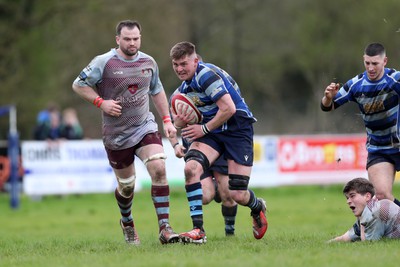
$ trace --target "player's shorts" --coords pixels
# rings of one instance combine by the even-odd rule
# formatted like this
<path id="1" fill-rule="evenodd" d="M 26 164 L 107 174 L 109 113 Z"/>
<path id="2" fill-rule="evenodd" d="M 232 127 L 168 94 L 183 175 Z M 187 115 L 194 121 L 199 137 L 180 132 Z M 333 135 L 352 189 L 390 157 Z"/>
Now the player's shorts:
<path id="1" fill-rule="evenodd" d="M 122 169 L 127 167 L 131 165 L 134 161 L 136 150 L 141 147 L 151 144 L 158 144 L 162 146 L 162 138 L 160 132 L 153 132 L 155 133 L 150 133 L 144 136 L 144 137 L 139 143 L 132 147 L 120 150 L 113 150 L 106 148 L 106 150 L 109 162 L 112 168 L 117 169 Z"/>
<path id="2" fill-rule="evenodd" d="M 400 171 L 400 152 L 398 153 L 391 154 L 375 153 L 368 153 L 366 168 L 367 169 L 373 165 L 379 163 L 383 162 L 387 162 L 393 164 L 395 168 L 396 171 Z"/>
<path id="3" fill-rule="evenodd" d="M 213 177 L 213 173 L 214 171 L 225 175 L 228 175 L 228 167 L 226 159 L 225 160 L 224 155 L 222 155 L 201 175 L 200 180 L 204 179 L 208 177 Z"/>
<path id="4" fill-rule="evenodd" d="M 224 131 L 219 133 L 210 133 L 196 140 L 198 142 L 204 143 L 210 146 L 214 149 L 219 152 L 220 155 L 225 155 L 225 158 L 234 160 L 236 163 L 247 166 L 253 166 L 253 138 L 254 134 L 253 125 L 246 122 L 240 125 L 240 121 L 238 124 L 241 126 L 233 130 Z"/>

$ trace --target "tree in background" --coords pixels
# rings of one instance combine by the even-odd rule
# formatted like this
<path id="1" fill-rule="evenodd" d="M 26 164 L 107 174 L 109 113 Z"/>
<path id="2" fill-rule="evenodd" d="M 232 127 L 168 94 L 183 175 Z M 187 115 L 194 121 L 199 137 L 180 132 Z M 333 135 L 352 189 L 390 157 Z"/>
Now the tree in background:
<path id="1" fill-rule="evenodd" d="M 323 93 L 323 86 L 334 79 L 343 83 L 350 74 L 364 71 L 360 67 L 360 54 L 366 44 L 373 41 L 384 43 L 394 67 L 400 58 L 400 18 L 397 14 L 398 0 L 386 0 L 384 5 L 378 1 L 366 0 L 361 3 L 343 0 L 331 1 L 305 0 L 289 1 L 267 0 L 201 0 L 146 0 L 121 0 L 118 6 L 111 0 L 67 1 L 0 0 L 0 83 L 1 96 L 0 105 L 16 104 L 18 109 L 18 126 L 23 140 L 31 138 L 37 112 L 46 106 L 49 101 L 57 101 L 61 108 L 72 106 L 76 108 L 86 135 L 92 138 L 99 138 L 100 120 L 96 109 L 82 112 L 84 105 L 71 91 L 71 84 L 75 74 L 95 55 L 115 45 L 107 36 L 118 21 L 129 18 L 139 20 L 146 30 L 144 51 L 154 56 L 159 64 L 161 78 L 168 94 L 178 86 L 170 66 L 169 51 L 174 43 L 185 40 L 196 43 L 199 53 L 207 60 L 223 67 L 236 77 L 242 89 L 242 93 L 258 119 L 255 128 L 256 134 L 307 134 L 328 132 L 363 132 L 363 126 L 354 123 L 350 115 L 348 120 L 345 114 L 358 112 L 352 109 L 345 109 L 328 118 L 319 111 L 319 101 Z M 6 137 L 8 125 L 6 120 L 0 119 L 0 140 Z"/>

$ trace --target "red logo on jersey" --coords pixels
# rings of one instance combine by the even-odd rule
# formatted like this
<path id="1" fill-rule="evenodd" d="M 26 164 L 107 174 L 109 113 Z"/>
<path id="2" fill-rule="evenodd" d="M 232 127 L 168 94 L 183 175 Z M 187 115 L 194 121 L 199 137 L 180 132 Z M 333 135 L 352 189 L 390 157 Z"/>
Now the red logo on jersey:
<path id="1" fill-rule="evenodd" d="M 128 86 L 128 90 L 131 94 L 135 94 L 136 93 L 138 89 L 138 85 L 136 84 L 132 85 L 130 85 Z"/>

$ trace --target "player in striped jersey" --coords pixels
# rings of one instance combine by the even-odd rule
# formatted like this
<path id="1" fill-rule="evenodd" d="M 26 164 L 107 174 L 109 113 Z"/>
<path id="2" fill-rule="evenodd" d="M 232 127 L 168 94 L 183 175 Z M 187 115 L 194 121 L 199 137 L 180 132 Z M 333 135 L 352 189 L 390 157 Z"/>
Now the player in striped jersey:
<path id="1" fill-rule="evenodd" d="M 375 196 L 375 191 L 371 182 L 364 178 L 355 178 L 348 182 L 343 189 L 343 193 L 347 200 L 347 204 L 357 218 L 357 223 L 360 228 L 360 232 L 356 233 L 353 227 L 346 232 L 346 233 L 331 240 L 329 242 L 341 242 L 373 240 L 378 240 L 382 238 L 400 238 L 400 207 L 395 204 L 391 201 L 387 199 L 378 200 Z"/>
<path id="2" fill-rule="evenodd" d="M 395 177 L 395 172 L 400 170 L 400 155 L 399 116 L 400 72 L 390 68 L 385 67 L 388 61 L 384 46 L 378 43 L 371 43 L 365 49 L 363 58 L 366 71 L 356 76 L 348 81 L 341 87 L 336 83 L 331 83 L 325 90 L 321 103 L 321 107 L 323 111 L 331 111 L 349 102 L 356 102 L 359 108 L 365 125 L 367 136 L 366 146 L 368 153 L 366 168 L 368 172 L 368 177 L 374 186 L 377 199 L 388 199 L 393 201 L 400 206 L 399 200 L 394 197 L 392 193 L 392 188 Z"/>
<path id="3" fill-rule="evenodd" d="M 202 124 L 189 125 L 181 130 L 182 137 L 188 140 L 191 144 L 188 151 L 185 155 L 185 187 L 190 208 L 193 230 L 179 234 L 183 242 L 204 243 L 206 239 L 203 223 L 202 196 L 203 194 L 200 179 L 201 174 L 211 166 L 218 157 L 223 154 L 228 161 L 228 167 L 229 187 L 231 196 L 236 203 L 250 208 L 253 219 L 253 234 L 256 239 L 262 238 L 267 230 L 266 207 L 264 200 L 255 196 L 254 192 L 248 189 L 248 185 L 253 162 L 253 123 L 256 121 L 240 93 L 238 85 L 228 73 L 213 64 L 199 62 L 195 49 L 195 45 L 189 42 L 180 42 L 173 46 L 170 52 L 173 68 L 182 83 L 178 90 L 190 97 L 203 115 Z M 184 115 L 175 115 L 174 121 L 184 120 Z"/>
<path id="4" fill-rule="evenodd" d="M 225 227 L 225 236 L 233 236 L 235 231 L 235 223 L 237 212 L 237 205 L 230 196 L 228 182 L 228 165 L 226 160 L 222 154 L 200 177 L 203 195 L 202 196 L 202 201 L 203 205 L 207 205 L 213 200 L 221 204 L 221 212 L 224 219 Z M 183 158 L 188 150 L 190 144 L 183 137 L 181 145 L 177 137 L 171 137 L 169 140 L 174 149 L 175 156 L 179 158 Z M 177 88 L 170 97 L 170 103 L 172 97 L 180 92 Z M 174 124 L 176 128 L 182 128 Z M 198 56 L 199 60 L 201 60 L 199 54 Z"/>
<path id="5" fill-rule="evenodd" d="M 176 136 L 176 130 L 171 122 L 168 103 L 164 89 L 160 80 L 157 63 L 152 57 L 140 51 L 141 41 L 141 25 L 136 21 L 127 20 L 119 22 L 116 28 L 116 42 L 118 46 L 106 53 L 96 57 L 80 74 L 73 83 L 73 90 L 84 99 L 93 104 L 102 111 L 103 125 L 103 141 L 110 164 L 114 171 L 117 181 L 115 196 L 121 215 L 120 224 L 127 244 L 140 245 L 140 240 L 136 230 L 131 210 L 134 199 L 135 177 L 134 159 L 136 155 L 145 164 L 152 180 L 151 194 L 158 221 L 159 239 L 162 244 L 173 243 L 179 241 L 179 236 L 172 229 L 169 223 L 170 192 L 165 169 L 165 155 L 160 134 L 153 114 L 149 109 L 149 103 L 150 97 L 157 110 L 158 115 L 163 118 L 163 129 L 166 137 L 172 137 Z"/>

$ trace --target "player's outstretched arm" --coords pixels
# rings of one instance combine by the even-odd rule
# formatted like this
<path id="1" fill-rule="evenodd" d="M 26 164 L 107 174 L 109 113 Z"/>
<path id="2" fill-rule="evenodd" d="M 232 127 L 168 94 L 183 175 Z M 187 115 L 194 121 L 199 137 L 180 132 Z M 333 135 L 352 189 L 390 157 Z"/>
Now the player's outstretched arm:
<path id="1" fill-rule="evenodd" d="M 328 241 L 327 242 L 327 243 L 338 242 L 351 242 L 351 240 L 350 235 L 348 230 L 347 232 L 340 236 L 338 236 Z"/>
<path id="2" fill-rule="evenodd" d="M 333 99 L 339 90 L 340 86 L 338 83 L 330 83 L 326 88 L 324 92 L 324 95 L 321 101 L 321 109 L 324 111 L 328 111 L 333 110 Z"/>

